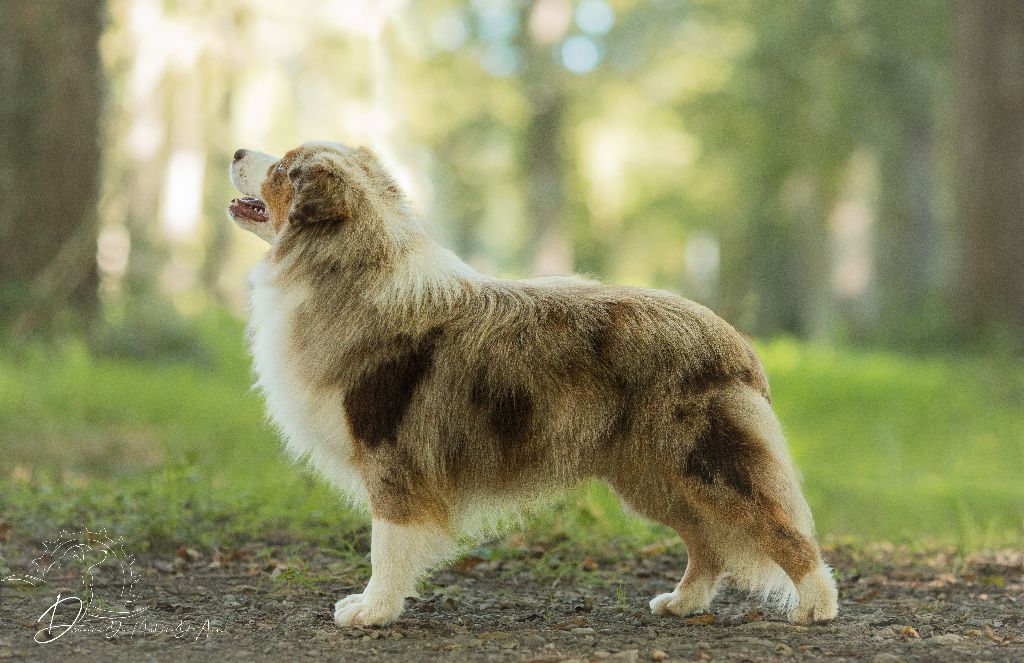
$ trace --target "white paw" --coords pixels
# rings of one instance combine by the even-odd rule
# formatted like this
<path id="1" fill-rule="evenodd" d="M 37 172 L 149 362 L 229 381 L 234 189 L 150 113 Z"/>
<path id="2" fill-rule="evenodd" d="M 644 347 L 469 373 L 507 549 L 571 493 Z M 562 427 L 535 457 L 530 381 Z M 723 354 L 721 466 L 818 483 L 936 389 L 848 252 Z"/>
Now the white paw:
<path id="1" fill-rule="evenodd" d="M 339 600 L 335 604 L 335 613 L 341 608 L 351 604 L 358 601 L 361 601 L 363 597 L 363 593 L 358 593 L 349 595 Z"/>
<path id="2" fill-rule="evenodd" d="M 800 624 L 807 624 L 826 621 L 834 619 L 838 613 L 837 591 L 835 583 L 827 567 L 823 567 L 809 575 L 797 585 L 799 597 L 799 603 L 789 616 L 790 621 Z"/>
<path id="3" fill-rule="evenodd" d="M 807 600 L 801 599 L 797 607 L 790 613 L 789 617 L 790 621 L 799 624 L 811 624 L 819 622 L 823 622 L 835 619 L 838 613 L 838 605 L 834 597 L 821 596 L 816 598 L 816 600 Z"/>
<path id="4" fill-rule="evenodd" d="M 335 603 L 334 621 L 338 626 L 345 627 L 384 624 L 392 621 L 400 615 L 404 607 L 404 600 L 386 601 L 369 599 L 363 594 L 352 594 Z"/>
<path id="5" fill-rule="evenodd" d="M 675 591 L 658 595 L 650 601 L 650 608 L 653 614 L 659 615 L 671 613 L 680 616 L 684 616 L 703 612 L 707 610 L 710 602 L 705 596 L 699 596 L 684 592 Z"/>

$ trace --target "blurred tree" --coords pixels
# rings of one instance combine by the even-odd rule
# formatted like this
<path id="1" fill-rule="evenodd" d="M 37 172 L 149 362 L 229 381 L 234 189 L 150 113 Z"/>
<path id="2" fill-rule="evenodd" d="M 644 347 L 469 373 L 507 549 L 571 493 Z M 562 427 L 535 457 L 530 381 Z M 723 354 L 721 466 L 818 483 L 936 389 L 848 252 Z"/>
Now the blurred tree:
<path id="1" fill-rule="evenodd" d="M 736 63 L 736 71 L 720 93 L 703 98 L 693 111 L 703 115 L 714 153 L 730 155 L 736 170 L 731 219 L 724 234 L 722 284 L 725 314 L 746 329 L 762 335 L 785 333 L 824 340 L 832 333 L 833 297 L 829 288 L 832 247 L 827 221 L 857 141 L 854 122 L 861 92 L 849 62 L 852 43 L 841 13 L 833 3 L 796 0 L 772 3 L 742 2 L 723 12 L 725 20 L 739 21 L 750 33 L 750 46 Z"/>
<path id="2" fill-rule="evenodd" d="M 104 89 L 98 47 L 105 11 L 101 0 L 69 0 L 65 2 L 41 2 L 37 0 L 7 0 L 0 9 L 0 157 L 0 275 L 0 326 L 15 325 L 22 333 L 90 321 L 97 308 L 96 207 L 100 167 L 99 120 Z"/>
<path id="3" fill-rule="evenodd" d="M 697 119 L 708 148 L 708 166 L 731 169 L 735 183 L 721 212 L 724 219 L 722 286 L 727 316 L 759 334 L 787 333 L 824 340 L 842 336 L 909 345 L 936 340 L 941 322 L 935 314 L 947 277 L 942 268 L 950 250 L 943 227 L 944 161 L 948 156 L 948 114 L 951 17 L 948 5 L 940 0 L 917 0 L 893 5 L 853 0 L 788 0 L 772 3 L 738 2 L 705 14 L 707 21 L 732 21 L 748 30 L 751 45 L 735 60 L 735 71 L 722 91 L 705 96 L 684 110 Z M 835 273 L 837 223 L 850 222 L 835 215 L 846 195 L 852 173 L 865 164 L 877 172 L 877 192 L 860 190 L 859 211 L 873 226 L 865 281 L 838 294 Z"/>
<path id="4" fill-rule="evenodd" d="M 566 162 L 568 149 L 565 126 L 568 101 L 563 68 L 552 58 L 552 43 L 561 37 L 558 30 L 551 31 L 542 26 L 543 16 L 559 0 L 536 0 L 527 6 L 517 22 L 526 23 L 526 29 L 521 30 L 520 46 L 524 61 L 519 74 L 520 84 L 527 101 L 528 117 L 523 133 L 520 161 L 524 175 L 528 232 L 526 252 L 535 274 L 563 274 L 573 271 L 573 256 L 566 215 Z"/>
<path id="5" fill-rule="evenodd" d="M 1018 0 L 959 0 L 957 7 L 957 75 L 959 86 L 959 139 L 958 144 L 960 229 L 963 257 L 959 307 L 967 334 L 976 339 L 994 334 L 1011 336 L 1011 342 L 1024 349 L 1024 210 L 1024 4 Z"/>
<path id="6" fill-rule="evenodd" d="M 681 246 L 658 247 L 664 254 L 655 261 L 623 244 L 686 225 L 679 208 L 682 194 L 678 164 L 690 157 L 672 151 L 682 143 L 678 120 L 665 110 L 684 86 L 666 86 L 694 56 L 678 37 L 686 3 L 670 0 L 656 4 L 601 0 L 496 0 L 465 3 L 438 0 L 416 5 L 426 58 L 409 72 L 404 88 L 419 112 L 409 118 L 412 131 L 427 142 L 438 157 L 438 209 L 449 221 L 455 247 L 499 271 L 557 273 L 580 269 L 594 273 L 616 272 L 634 282 L 648 282 L 670 265 L 665 279 L 678 288 L 682 275 Z M 594 139 L 610 144 L 602 152 L 589 143 Z M 588 199 L 587 188 L 598 191 L 598 200 Z M 596 224 L 586 211 L 602 216 Z M 481 171 L 500 176 L 480 178 Z"/>
<path id="7" fill-rule="evenodd" d="M 1020 218 L 1020 56 L 1017 6 L 1000 0 L 984 5 L 933 0 L 880 3 L 869 0 L 734 0 L 728 3 L 618 0 L 428 0 L 404 5 L 302 1 L 299 13 L 270 0 L 108 0 L 113 22 L 103 41 L 111 98 L 103 196 L 100 262 L 106 318 L 134 330 L 130 303 L 170 302 L 185 315 L 212 303 L 241 301 L 241 271 L 260 250 L 223 221 L 223 204 L 236 193 L 221 173 L 237 142 L 278 150 L 315 137 L 372 143 L 396 166 L 420 204 L 432 205 L 448 242 L 482 269 L 508 274 L 581 270 L 619 282 L 667 287 L 712 305 L 746 332 L 886 342 L 914 347 L 950 340 L 942 331 L 956 318 L 942 296 L 954 281 L 954 255 L 962 254 L 961 280 L 973 331 L 991 325 L 1019 329 L 1020 244 L 1008 221 Z M 45 123 L 4 122 L 0 193 L 17 203 L 0 210 L 5 301 L 53 301 L 30 293 L 73 292 L 51 276 L 81 274 L 39 254 L 44 246 L 58 253 L 52 230 L 11 241 L 17 209 L 61 209 L 65 229 L 73 201 L 55 193 L 38 204 L 11 194 L 31 179 L 10 169 L 32 150 L 7 148 Z M 856 278 L 841 285 L 842 229 L 858 226 Z M 19 92 L 0 101 L 6 116 L 31 108 L 56 109 Z M 13 53 L 26 31 L 5 15 L 3 53 Z M 5 4 L 9 16 L 51 12 L 46 2 Z M 961 95 L 954 95 L 954 29 L 959 21 Z M 31 75 L 29 66 L 2 70 L 9 91 Z M 43 279 L 23 274 L 32 265 L 56 264 Z M 959 106 L 963 119 L 958 135 L 951 111 Z M 955 189 L 966 224 L 957 225 Z M 60 62 L 60 49 L 39 55 Z"/>
<path id="8" fill-rule="evenodd" d="M 861 127 L 859 133 L 878 161 L 879 176 L 873 274 L 876 317 L 860 339 L 878 341 L 898 347 L 919 349 L 948 342 L 950 326 L 943 323 L 941 306 L 949 285 L 950 245 L 947 226 L 952 212 L 944 202 L 951 197 L 948 178 L 952 124 L 946 120 L 952 111 L 951 80 L 953 19 L 950 4 L 942 0 L 917 0 L 899 5 L 864 3 L 856 27 L 863 42 L 856 59 L 862 92 L 855 116 Z"/>

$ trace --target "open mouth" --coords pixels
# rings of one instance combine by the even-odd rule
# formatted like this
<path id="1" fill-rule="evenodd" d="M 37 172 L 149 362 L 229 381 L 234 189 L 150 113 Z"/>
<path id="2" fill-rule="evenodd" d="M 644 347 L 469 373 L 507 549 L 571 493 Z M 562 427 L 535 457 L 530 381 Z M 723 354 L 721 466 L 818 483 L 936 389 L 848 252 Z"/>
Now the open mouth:
<path id="1" fill-rule="evenodd" d="M 251 197 L 242 197 L 244 198 L 233 199 L 228 208 L 231 213 L 237 218 L 241 218 L 255 222 L 266 222 L 270 220 L 264 202 L 257 198 Z"/>

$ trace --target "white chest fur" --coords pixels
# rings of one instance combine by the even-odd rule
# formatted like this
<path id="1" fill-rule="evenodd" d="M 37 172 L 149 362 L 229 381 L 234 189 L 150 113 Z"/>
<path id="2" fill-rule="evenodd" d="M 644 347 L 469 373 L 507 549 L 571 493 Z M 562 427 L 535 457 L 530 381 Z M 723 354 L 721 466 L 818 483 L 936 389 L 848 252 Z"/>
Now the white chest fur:
<path id="1" fill-rule="evenodd" d="M 295 458 L 307 461 L 355 502 L 364 504 L 366 499 L 364 486 L 349 462 L 351 447 L 342 409 L 340 395 L 312 389 L 295 369 L 296 362 L 291 336 L 294 314 L 306 295 L 301 287 L 280 287 L 274 283 L 274 267 L 263 259 L 250 272 L 250 313 L 249 336 L 257 378 L 256 385 L 264 396 L 270 418 L 284 437 L 288 450 Z"/>

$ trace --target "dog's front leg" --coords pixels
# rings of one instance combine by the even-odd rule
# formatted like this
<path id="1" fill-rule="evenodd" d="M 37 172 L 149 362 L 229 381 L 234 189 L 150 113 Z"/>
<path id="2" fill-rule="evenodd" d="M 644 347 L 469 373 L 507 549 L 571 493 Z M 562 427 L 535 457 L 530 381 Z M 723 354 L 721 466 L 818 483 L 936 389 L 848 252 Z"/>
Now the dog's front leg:
<path id="1" fill-rule="evenodd" d="M 371 544 L 371 577 L 362 593 L 349 595 L 335 603 L 334 621 L 340 626 L 381 624 L 392 621 L 404 610 L 404 598 L 416 595 L 416 583 L 431 567 L 448 557 L 454 549 L 454 541 L 449 533 L 434 523 L 417 523 L 399 524 L 376 518 L 372 520 Z"/>

